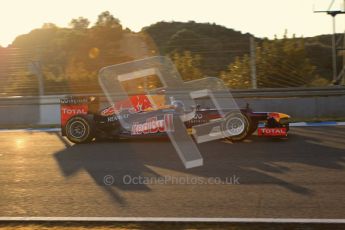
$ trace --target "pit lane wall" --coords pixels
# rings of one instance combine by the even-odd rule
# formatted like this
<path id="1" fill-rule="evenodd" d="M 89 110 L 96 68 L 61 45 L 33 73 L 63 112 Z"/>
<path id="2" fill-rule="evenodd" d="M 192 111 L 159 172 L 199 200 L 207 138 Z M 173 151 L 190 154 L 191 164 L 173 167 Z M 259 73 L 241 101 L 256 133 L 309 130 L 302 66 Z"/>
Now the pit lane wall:
<path id="1" fill-rule="evenodd" d="M 254 111 L 275 111 L 289 114 L 295 119 L 302 119 L 345 118 L 345 86 L 340 88 L 306 89 L 287 89 L 243 90 L 237 90 L 232 92 L 235 99 L 240 107 L 245 107 L 247 102 Z M 66 95 L 52 95 L 54 96 L 30 97 L 14 97 L 0 98 L 0 125 L 3 127 L 14 125 L 60 125 L 60 114 L 59 99 Z M 209 99 L 200 99 L 196 102 L 204 108 L 212 108 L 213 106 Z"/>

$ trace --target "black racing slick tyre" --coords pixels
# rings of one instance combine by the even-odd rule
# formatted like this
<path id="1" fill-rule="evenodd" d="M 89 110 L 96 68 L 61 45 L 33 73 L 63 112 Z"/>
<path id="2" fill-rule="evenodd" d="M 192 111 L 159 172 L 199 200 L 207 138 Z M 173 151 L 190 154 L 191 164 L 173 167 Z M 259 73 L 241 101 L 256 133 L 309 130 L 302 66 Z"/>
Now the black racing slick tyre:
<path id="1" fill-rule="evenodd" d="M 258 128 L 259 123 L 257 121 L 255 122 L 256 121 L 252 122 L 254 121 L 250 122 L 250 127 L 249 131 L 248 136 L 252 135 Z"/>
<path id="2" fill-rule="evenodd" d="M 87 143 L 93 140 L 94 136 L 94 129 L 93 120 L 86 116 L 75 116 L 71 118 L 67 121 L 66 128 L 66 137 L 72 142 L 78 144 Z"/>
<path id="3" fill-rule="evenodd" d="M 226 116 L 224 121 L 223 121 L 221 126 L 223 134 L 226 138 L 228 140 L 238 142 L 244 140 L 250 133 L 250 123 L 247 117 L 243 114 L 239 112 L 235 112 L 237 113 L 231 113 Z"/>

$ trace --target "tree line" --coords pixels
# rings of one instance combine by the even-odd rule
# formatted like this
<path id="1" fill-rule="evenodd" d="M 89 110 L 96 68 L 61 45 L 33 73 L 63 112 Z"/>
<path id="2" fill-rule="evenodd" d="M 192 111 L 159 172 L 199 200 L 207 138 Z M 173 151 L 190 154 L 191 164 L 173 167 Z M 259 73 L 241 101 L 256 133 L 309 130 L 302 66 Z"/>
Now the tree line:
<path id="1" fill-rule="evenodd" d="M 32 70 L 27 66 L 32 62 L 39 62 L 39 70 L 43 75 L 46 94 L 83 93 L 90 93 L 101 92 L 97 78 L 98 71 L 103 67 L 153 55 L 166 55 L 170 57 L 185 80 L 199 79 L 205 76 L 213 76 L 221 78 L 229 88 L 251 88 L 250 71 L 249 40 L 252 35 L 239 32 L 216 24 L 189 22 L 159 22 L 144 28 L 138 34 L 122 26 L 120 20 L 113 16 L 110 12 L 106 11 L 99 15 L 97 20 L 93 25 L 87 18 L 81 17 L 71 20 L 68 28 L 60 28 L 52 23 L 46 23 L 40 28 L 32 30 L 30 33 L 18 36 L 8 48 L 0 48 L 0 78 L 7 78 L 8 86 L 2 88 L 3 94 L 32 95 L 37 94 L 37 79 Z M 328 37 L 321 36 L 312 38 L 298 38 L 293 36 L 289 39 L 286 33 L 282 39 L 262 39 L 256 38 L 256 59 L 258 88 L 275 87 L 308 86 L 320 86 L 329 84 L 331 77 L 331 66 L 330 49 Z"/>

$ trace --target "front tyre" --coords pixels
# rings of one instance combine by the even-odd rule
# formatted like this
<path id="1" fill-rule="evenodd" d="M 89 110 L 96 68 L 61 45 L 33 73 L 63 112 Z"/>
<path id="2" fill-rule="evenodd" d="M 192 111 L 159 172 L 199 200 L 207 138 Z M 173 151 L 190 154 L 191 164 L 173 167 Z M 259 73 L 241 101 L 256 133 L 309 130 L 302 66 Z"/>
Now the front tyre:
<path id="1" fill-rule="evenodd" d="M 248 136 L 252 135 L 258 128 L 259 123 L 257 122 L 259 121 L 254 121 L 250 122 L 250 127 L 249 131 Z"/>
<path id="2" fill-rule="evenodd" d="M 66 137 L 72 142 L 78 144 L 91 142 L 94 137 L 94 128 L 92 119 L 87 118 L 89 117 L 83 116 L 75 116 L 68 120 L 68 121 L 66 125 Z"/>
<path id="3" fill-rule="evenodd" d="M 247 117 L 243 114 L 239 112 L 235 113 L 231 113 L 226 116 L 221 126 L 222 130 L 224 136 L 226 136 L 226 139 L 232 141 L 241 141 L 245 139 L 250 133 L 250 123 Z"/>

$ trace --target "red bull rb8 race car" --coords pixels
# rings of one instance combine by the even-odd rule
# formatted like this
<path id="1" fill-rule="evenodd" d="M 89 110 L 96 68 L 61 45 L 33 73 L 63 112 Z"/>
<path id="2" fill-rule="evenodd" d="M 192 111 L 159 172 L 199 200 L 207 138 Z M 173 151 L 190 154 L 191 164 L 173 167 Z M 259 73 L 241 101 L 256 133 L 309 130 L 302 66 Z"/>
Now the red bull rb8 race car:
<path id="1" fill-rule="evenodd" d="M 166 99 L 164 95 L 131 95 L 127 100 L 123 100 L 111 105 L 104 106 L 102 98 L 90 96 L 80 96 L 68 97 L 60 99 L 61 117 L 61 125 L 62 135 L 67 137 L 70 141 L 77 144 L 90 142 L 95 139 L 113 138 L 122 137 L 128 138 L 133 137 L 150 137 L 161 136 L 173 131 L 178 126 L 174 123 L 176 116 L 180 116 L 181 105 L 176 101 Z M 197 105 L 192 116 L 185 118 L 183 122 L 186 129 L 191 134 L 193 134 L 193 127 L 219 120 L 219 124 L 220 130 L 215 131 L 222 133 L 225 138 L 232 141 L 242 141 L 251 135 L 257 130 L 258 136 L 277 137 L 286 137 L 289 130 L 289 116 L 285 114 L 276 112 L 254 112 L 248 107 L 235 111 L 225 111 L 225 116 L 220 114 L 216 109 L 206 108 Z M 211 130 L 207 135 L 212 136 Z M 124 124 L 123 120 L 127 120 Z"/>

